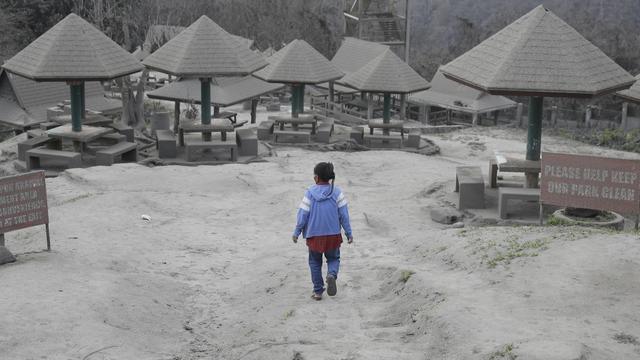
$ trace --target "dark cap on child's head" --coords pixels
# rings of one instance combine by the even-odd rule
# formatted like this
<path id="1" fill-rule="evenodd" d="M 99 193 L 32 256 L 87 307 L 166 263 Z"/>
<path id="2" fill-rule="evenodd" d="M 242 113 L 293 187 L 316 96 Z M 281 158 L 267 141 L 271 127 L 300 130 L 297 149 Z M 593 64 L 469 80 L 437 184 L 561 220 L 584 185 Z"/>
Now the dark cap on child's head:
<path id="1" fill-rule="evenodd" d="M 322 181 L 327 181 L 334 180 L 335 178 L 334 168 L 332 163 L 328 162 L 319 162 L 314 168 L 314 175 L 318 176 L 318 178 Z"/>

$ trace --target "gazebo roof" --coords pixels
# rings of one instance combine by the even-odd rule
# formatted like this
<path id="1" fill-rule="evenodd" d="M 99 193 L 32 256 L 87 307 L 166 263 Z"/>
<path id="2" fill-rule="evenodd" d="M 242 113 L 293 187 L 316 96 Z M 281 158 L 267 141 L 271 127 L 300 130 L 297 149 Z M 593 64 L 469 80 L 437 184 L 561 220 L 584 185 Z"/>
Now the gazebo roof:
<path id="1" fill-rule="evenodd" d="M 119 77 L 143 70 L 142 65 L 129 53 L 88 22 L 75 14 L 71 13 L 13 57 L 5 62 L 3 67 L 8 71 L 33 80 L 40 81 L 105 80 Z"/>
<path id="2" fill-rule="evenodd" d="M 47 121 L 47 109 L 57 105 L 70 97 L 69 88 L 63 82 L 38 82 L 0 70 L 0 122 L 15 128 L 21 129 Z M 120 100 L 107 98 L 100 82 L 85 82 L 85 105 L 86 109 L 108 113 L 118 112 L 123 108 Z"/>
<path id="3" fill-rule="evenodd" d="M 636 76 L 636 83 L 630 88 L 629 89 L 617 92 L 616 95 L 627 100 L 637 103 L 640 103 L 640 74 Z"/>
<path id="4" fill-rule="evenodd" d="M 304 40 L 294 40 L 267 59 L 269 65 L 252 75 L 269 82 L 315 84 L 335 80 L 341 78 L 345 74 Z"/>
<path id="5" fill-rule="evenodd" d="M 514 107 L 518 104 L 517 103 L 505 97 L 496 95 L 491 95 L 486 92 L 472 88 L 446 78 L 439 69 L 431 81 L 431 88 L 427 90 L 409 95 L 408 101 L 414 103 L 439 107 L 472 114 L 477 113 L 483 113 Z"/>
<path id="6" fill-rule="evenodd" d="M 258 54 L 249 49 L 246 42 L 240 41 L 239 37 L 230 34 L 206 16 L 202 16 L 190 26 L 169 41 L 159 49 L 144 59 L 143 64 L 151 69 L 182 77 L 198 77 L 237 76 L 246 75 L 267 65 L 266 61 Z"/>
<path id="7" fill-rule="evenodd" d="M 224 107 L 239 103 L 250 99 L 256 97 L 282 89 L 285 85 L 265 82 L 252 76 L 246 76 L 244 77 L 217 78 L 211 83 L 212 104 L 218 105 Z M 183 79 L 147 93 L 148 97 L 154 99 L 200 104 L 200 100 L 201 82 L 196 79 Z"/>
<path id="8" fill-rule="evenodd" d="M 592 97 L 616 91 L 629 87 L 634 81 L 633 77 L 574 29 L 543 6 L 539 6 L 442 68 L 442 72 L 449 78 L 467 85 L 498 95 Z"/>
<path id="9" fill-rule="evenodd" d="M 331 61 L 335 65 L 346 74 L 348 74 L 359 70 L 374 58 L 381 54 L 389 48 L 389 46 L 377 43 L 350 37 L 345 37 L 340 47 Z"/>
<path id="10" fill-rule="evenodd" d="M 338 82 L 358 90 L 368 92 L 405 93 L 411 93 L 429 88 L 430 84 L 401 59 L 393 53 L 392 49 L 387 49 L 356 72 L 350 73 Z"/>

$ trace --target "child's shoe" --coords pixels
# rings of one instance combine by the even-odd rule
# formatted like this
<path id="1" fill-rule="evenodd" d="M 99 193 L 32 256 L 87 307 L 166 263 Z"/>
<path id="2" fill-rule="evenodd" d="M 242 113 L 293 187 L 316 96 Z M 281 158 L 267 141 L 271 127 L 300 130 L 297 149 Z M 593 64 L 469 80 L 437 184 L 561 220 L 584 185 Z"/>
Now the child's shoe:
<path id="1" fill-rule="evenodd" d="M 330 274 L 328 274 L 326 278 L 327 286 L 327 294 L 330 296 L 335 296 L 337 292 L 336 281 L 336 279 L 334 275 Z"/>
<path id="2" fill-rule="evenodd" d="M 316 293 L 314 292 L 311 297 L 313 299 L 317 301 L 323 300 L 322 299 L 322 294 L 320 293 Z"/>

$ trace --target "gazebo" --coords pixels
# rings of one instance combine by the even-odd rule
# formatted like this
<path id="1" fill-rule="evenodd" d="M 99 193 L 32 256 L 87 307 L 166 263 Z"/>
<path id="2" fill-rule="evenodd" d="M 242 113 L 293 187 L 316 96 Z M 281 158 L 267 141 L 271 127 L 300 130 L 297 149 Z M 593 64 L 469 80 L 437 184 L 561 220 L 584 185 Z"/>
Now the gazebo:
<path id="1" fill-rule="evenodd" d="M 88 126 L 83 129 L 81 120 L 84 116 L 85 103 L 84 96 L 85 81 L 104 81 L 128 75 L 143 70 L 142 65 L 129 53 L 89 23 L 75 14 L 71 13 L 4 64 L 2 68 L 12 73 L 36 81 L 66 82 L 70 86 L 71 100 L 72 124 L 55 128 L 56 134 L 73 139 L 80 139 L 85 135 L 92 137 L 98 130 Z"/>
<path id="2" fill-rule="evenodd" d="M 481 114 L 517 107 L 517 103 L 503 96 L 493 95 L 487 93 L 487 92 L 472 88 L 446 78 L 439 69 L 432 79 L 430 89 L 415 93 L 410 95 L 408 101 L 411 104 L 416 104 L 422 108 L 427 107 L 424 115 L 428 123 L 429 113 L 429 107 L 434 106 L 452 111 L 470 114 L 472 118 L 473 125 L 476 125 Z"/>
<path id="3" fill-rule="evenodd" d="M 640 75 L 636 75 L 636 80 L 637 80 L 631 88 L 617 92 L 616 95 L 624 100 L 622 110 L 622 117 L 621 126 L 622 130 L 627 130 L 628 124 L 628 101 L 636 104 L 640 104 Z"/>
<path id="4" fill-rule="evenodd" d="M 240 103 L 260 96 L 266 94 L 281 90 L 284 85 L 265 82 L 252 76 L 247 76 L 243 77 L 239 77 L 217 78 L 215 83 L 211 82 L 212 105 L 219 106 L 225 107 Z M 200 99 L 196 98 L 200 91 L 200 85 L 198 79 L 185 79 L 171 83 L 160 88 L 147 93 L 147 97 L 154 99 L 172 101 L 176 103 L 175 110 L 174 131 L 178 130 L 180 111 L 180 103 L 191 103 L 200 104 Z M 255 122 L 256 110 L 252 101 L 252 122 Z"/>
<path id="5" fill-rule="evenodd" d="M 203 125 L 211 125 L 211 86 L 212 78 L 219 76 L 242 76 L 247 75 L 267 65 L 264 59 L 249 48 L 246 43 L 239 41 L 238 37 L 231 35 L 206 16 L 202 16 L 191 25 L 145 59 L 143 63 L 147 68 L 183 78 L 199 78 L 200 82 L 201 106 L 201 121 Z M 203 133 L 203 140 L 207 141 L 211 140 L 211 133 Z"/>
<path id="6" fill-rule="evenodd" d="M 298 114 L 304 112 L 304 92 L 305 84 L 317 84 L 335 80 L 344 76 L 344 73 L 340 70 L 327 59 L 304 40 L 294 40 L 267 59 L 269 65 L 263 69 L 252 74 L 258 78 L 268 82 L 290 84 L 292 95 L 291 104 L 292 117 L 298 117 Z"/>
<path id="7" fill-rule="evenodd" d="M 383 109 L 383 123 L 386 124 L 390 123 L 391 113 L 391 94 L 406 94 L 428 89 L 430 84 L 402 60 L 389 49 L 387 49 L 360 69 L 342 78 L 339 82 L 363 92 L 374 93 L 383 93 L 384 102 Z M 369 101 L 369 114 L 371 111 L 371 101 Z M 385 134 L 389 131 L 385 129 Z"/>
<path id="8" fill-rule="evenodd" d="M 632 76 L 557 16 L 542 6 L 539 6 L 461 56 L 441 68 L 444 75 L 453 80 L 474 88 L 482 90 L 494 95 L 521 96 L 529 96 L 529 121 L 526 159 L 535 161 L 540 160 L 543 96 L 590 98 L 618 91 L 629 87 L 635 80 Z M 527 175 L 529 186 L 534 186 L 538 178 L 538 173 Z"/>

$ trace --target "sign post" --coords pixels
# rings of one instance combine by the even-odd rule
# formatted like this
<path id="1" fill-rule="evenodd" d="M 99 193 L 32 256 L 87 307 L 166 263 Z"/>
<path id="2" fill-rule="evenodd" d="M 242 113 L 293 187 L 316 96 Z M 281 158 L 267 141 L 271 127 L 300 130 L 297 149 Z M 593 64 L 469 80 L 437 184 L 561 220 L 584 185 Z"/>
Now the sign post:
<path id="1" fill-rule="evenodd" d="M 548 153 L 543 153 L 541 165 L 542 178 L 540 187 L 541 193 L 540 203 L 569 207 L 610 211 L 636 216 L 640 214 L 640 161 L 568 154 Z"/>
<path id="2" fill-rule="evenodd" d="M 5 246 L 5 234 L 8 232 L 39 225 L 45 225 L 47 240 L 47 251 L 51 250 L 47 199 L 45 177 L 44 171 L 37 171 L 19 175 L 0 178 L 0 265 L 6 263 L 15 261 L 15 258 Z"/>

